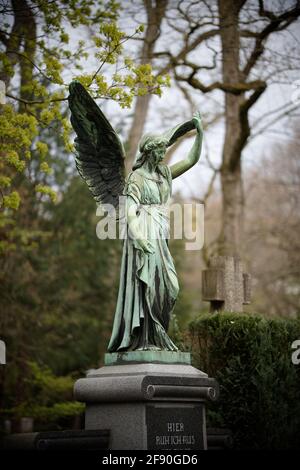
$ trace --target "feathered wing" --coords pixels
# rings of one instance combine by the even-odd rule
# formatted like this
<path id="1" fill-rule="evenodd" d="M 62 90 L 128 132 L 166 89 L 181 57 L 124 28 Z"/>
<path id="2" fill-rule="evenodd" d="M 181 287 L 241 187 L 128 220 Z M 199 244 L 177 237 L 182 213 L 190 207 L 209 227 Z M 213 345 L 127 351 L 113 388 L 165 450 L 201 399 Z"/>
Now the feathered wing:
<path id="1" fill-rule="evenodd" d="M 73 81 L 69 87 L 69 107 L 71 111 L 71 123 L 77 135 L 75 139 L 75 146 L 77 153 L 75 159 L 77 169 L 80 175 L 86 182 L 94 198 L 98 204 L 112 204 L 117 210 L 119 201 L 119 197 L 122 193 L 125 182 L 125 168 L 124 163 L 125 153 L 121 142 L 118 136 L 108 121 L 95 102 L 83 86 L 78 81 Z"/>

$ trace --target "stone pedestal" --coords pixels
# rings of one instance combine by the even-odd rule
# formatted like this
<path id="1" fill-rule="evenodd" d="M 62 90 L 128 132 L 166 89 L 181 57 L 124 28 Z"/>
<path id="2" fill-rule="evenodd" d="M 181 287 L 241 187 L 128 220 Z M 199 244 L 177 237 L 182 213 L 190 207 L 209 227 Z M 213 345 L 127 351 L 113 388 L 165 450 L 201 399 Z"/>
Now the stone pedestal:
<path id="1" fill-rule="evenodd" d="M 216 381 L 189 364 L 179 363 L 170 364 L 159 362 L 128 363 L 128 355 L 127 362 L 121 361 L 121 364 L 107 365 L 91 373 L 87 377 L 76 382 L 74 391 L 76 399 L 86 403 L 85 426 L 86 430 L 109 430 L 111 438 L 109 448 L 127 450 L 151 450 L 207 449 L 205 410 L 205 401 L 218 399 L 218 387 Z M 190 357 L 188 353 L 181 353 L 181 361 L 190 362 Z M 111 363 L 115 360 L 120 361 L 122 354 L 117 357 L 106 357 L 106 362 Z M 157 352 L 161 362 L 163 357 Z M 151 351 L 152 360 L 155 352 Z"/>

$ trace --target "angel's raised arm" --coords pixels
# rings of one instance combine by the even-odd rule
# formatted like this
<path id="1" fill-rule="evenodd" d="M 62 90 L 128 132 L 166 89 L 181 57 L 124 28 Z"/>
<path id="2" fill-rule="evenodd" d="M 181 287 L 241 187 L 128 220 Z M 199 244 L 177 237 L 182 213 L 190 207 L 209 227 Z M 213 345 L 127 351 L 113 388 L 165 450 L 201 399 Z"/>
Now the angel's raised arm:
<path id="1" fill-rule="evenodd" d="M 179 176 L 184 173 L 192 167 L 197 163 L 200 157 L 202 145 L 203 131 L 201 119 L 200 114 L 196 113 L 193 118 L 189 123 L 192 123 L 192 128 L 195 128 L 197 132 L 196 138 L 192 147 L 187 157 L 184 159 L 176 163 L 170 167 L 172 176 L 172 180 L 173 179 Z"/>

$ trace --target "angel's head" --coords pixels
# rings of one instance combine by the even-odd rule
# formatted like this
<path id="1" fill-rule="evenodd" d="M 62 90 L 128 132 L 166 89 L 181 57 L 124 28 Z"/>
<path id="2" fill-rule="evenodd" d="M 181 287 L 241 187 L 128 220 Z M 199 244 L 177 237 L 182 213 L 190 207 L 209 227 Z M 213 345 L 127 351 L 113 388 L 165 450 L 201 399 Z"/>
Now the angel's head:
<path id="1" fill-rule="evenodd" d="M 166 153 L 167 148 L 169 144 L 168 140 L 161 136 L 153 134 L 145 134 L 142 138 L 139 144 L 139 149 L 133 169 L 134 170 L 142 166 L 147 162 L 148 163 L 155 167 L 161 163 Z"/>

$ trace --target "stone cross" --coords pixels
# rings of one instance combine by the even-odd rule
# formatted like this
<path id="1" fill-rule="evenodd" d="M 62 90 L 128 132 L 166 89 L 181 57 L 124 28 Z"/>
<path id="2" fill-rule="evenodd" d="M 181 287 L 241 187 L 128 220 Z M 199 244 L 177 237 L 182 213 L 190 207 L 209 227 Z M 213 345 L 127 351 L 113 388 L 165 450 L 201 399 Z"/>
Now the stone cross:
<path id="1" fill-rule="evenodd" d="M 202 276 L 202 299 L 211 303 L 211 311 L 215 311 L 242 312 L 244 304 L 250 304 L 251 292 L 251 278 L 250 274 L 244 272 L 243 264 L 239 258 L 231 256 L 217 256 L 212 258 L 208 269 L 203 271 Z"/>

